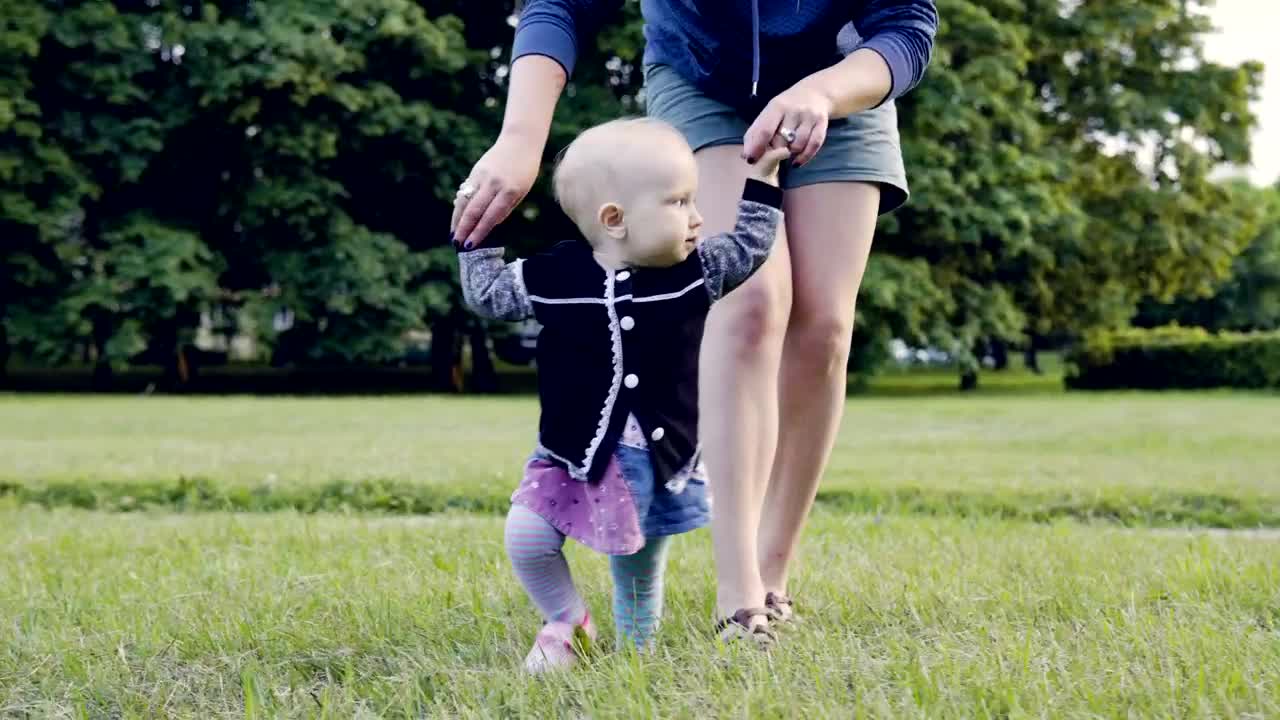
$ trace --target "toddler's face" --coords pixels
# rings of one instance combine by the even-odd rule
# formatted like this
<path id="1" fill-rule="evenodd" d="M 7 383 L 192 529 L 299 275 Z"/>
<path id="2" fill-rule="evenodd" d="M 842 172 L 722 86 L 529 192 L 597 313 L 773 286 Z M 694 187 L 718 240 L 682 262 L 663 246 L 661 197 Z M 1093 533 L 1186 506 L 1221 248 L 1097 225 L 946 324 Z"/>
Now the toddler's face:
<path id="1" fill-rule="evenodd" d="M 693 155 L 683 143 L 671 143 L 670 149 L 661 148 L 653 159 L 641 163 L 627 179 L 626 200 L 624 204 L 626 235 L 619 248 L 625 262 L 632 266 L 665 267 L 681 263 L 694 251 L 702 218 L 695 207 L 694 198 L 697 186 L 697 167 Z"/>

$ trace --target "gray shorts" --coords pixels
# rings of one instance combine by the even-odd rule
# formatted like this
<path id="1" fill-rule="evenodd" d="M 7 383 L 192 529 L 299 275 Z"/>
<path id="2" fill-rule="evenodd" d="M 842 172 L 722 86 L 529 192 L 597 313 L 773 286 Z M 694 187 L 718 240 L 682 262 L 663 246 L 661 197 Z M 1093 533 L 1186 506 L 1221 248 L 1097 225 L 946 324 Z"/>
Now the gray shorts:
<path id="1" fill-rule="evenodd" d="M 856 181 L 876 183 L 881 187 L 880 213 L 887 213 L 903 205 L 909 196 L 897 122 L 896 106 L 891 102 L 880 107 L 832 121 L 824 145 L 810 162 L 799 168 L 784 167 L 780 175 L 780 184 L 784 189 L 819 183 Z M 713 146 L 740 145 L 750 122 L 732 107 L 707 96 L 666 65 L 652 65 L 645 68 L 645 96 L 648 115 L 670 123 L 683 133 L 694 151 Z"/>

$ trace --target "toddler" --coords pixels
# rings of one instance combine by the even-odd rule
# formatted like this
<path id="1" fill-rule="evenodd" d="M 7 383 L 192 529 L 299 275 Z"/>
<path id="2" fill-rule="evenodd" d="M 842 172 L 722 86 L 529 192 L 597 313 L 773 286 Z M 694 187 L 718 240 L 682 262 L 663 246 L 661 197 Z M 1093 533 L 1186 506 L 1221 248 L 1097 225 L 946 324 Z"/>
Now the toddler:
<path id="1" fill-rule="evenodd" d="M 513 497 L 505 528 L 505 545 L 516 575 L 546 621 L 524 663 L 532 674 L 572 666 L 596 630 L 587 606 L 575 588 L 562 548 L 567 536 L 609 557 L 614 587 L 613 608 L 618 640 L 649 648 L 661 616 L 664 568 L 672 536 L 707 525 L 711 505 L 698 444 L 698 353 L 710 305 L 746 280 L 767 258 L 781 220 L 781 191 L 771 183 L 787 148 L 775 148 L 754 165 L 754 178 L 747 179 L 733 231 L 699 240 L 700 216 L 694 206 L 698 170 L 690 147 L 675 129 L 655 120 L 626 118 L 585 130 L 564 152 L 553 177 L 556 197 L 583 237 L 559 243 L 542 254 L 506 264 L 502 247 L 459 251 L 461 279 L 466 304 L 485 317 L 513 321 L 533 317 L 542 326 L 536 348 L 541 416 L 538 442 Z M 753 631 L 743 623 L 725 622 L 721 632 L 750 637 Z"/>

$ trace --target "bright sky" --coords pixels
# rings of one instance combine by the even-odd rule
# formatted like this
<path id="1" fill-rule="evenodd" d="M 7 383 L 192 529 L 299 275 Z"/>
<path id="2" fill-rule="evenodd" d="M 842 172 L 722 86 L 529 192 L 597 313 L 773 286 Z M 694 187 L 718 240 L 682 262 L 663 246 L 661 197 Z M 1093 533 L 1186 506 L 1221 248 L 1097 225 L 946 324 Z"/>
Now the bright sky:
<path id="1" fill-rule="evenodd" d="M 1280 3 L 1275 0 L 1216 0 L 1216 6 L 1208 13 L 1220 31 L 1206 39 L 1205 47 L 1208 58 L 1216 62 L 1236 64 L 1245 60 L 1258 60 L 1266 65 L 1260 100 L 1253 107 L 1259 118 L 1259 126 L 1254 135 L 1252 148 L 1253 166 L 1247 174 L 1257 184 L 1271 184 L 1280 179 L 1280 40 L 1276 37 L 1280 28 Z"/>

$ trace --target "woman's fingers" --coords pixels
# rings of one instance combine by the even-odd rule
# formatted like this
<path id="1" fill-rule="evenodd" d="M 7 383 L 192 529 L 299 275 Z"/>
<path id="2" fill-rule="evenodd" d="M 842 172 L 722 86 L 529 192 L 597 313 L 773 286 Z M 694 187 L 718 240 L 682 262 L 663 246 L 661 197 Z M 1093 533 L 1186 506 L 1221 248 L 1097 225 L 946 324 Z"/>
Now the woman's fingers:
<path id="1" fill-rule="evenodd" d="M 761 114 L 744 135 L 744 155 L 750 161 L 758 160 L 763 153 L 780 138 L 782 143 L 788 147 L 796 165 L 802 165 L 814 157 L 825 141 L 828 128 L 828 119 L 820 114 L 801 110 L 783 111 L 771 103 Z"/>
<path id="2" fill-rule="evenodd" d="M 778 135 L 790 150 L 793 156 L 799 154 L 807 145 L 809 137 L 813 127 L 813 122 L 805 118 L 802 113 L 790 112 L 785 115 L 778 130 Z"/>
<path id="3" fill-rule="evenodd" d="M 744 137 L 744 153 L 749 161 L 758 160 L 773 137 L 781 137 L 789 148 L 795 166 L 803 165 L 813 159 L 825 141 L 829 126 L 829 105 L 820 94 L 800 83 L 772 99 L 748 130 Z"/>
<path id="4" fill-rule="evenodd" d="M 825 141 L 828 128 L 828 120 L 824 117 L 819 117 L 807 130 L 804 144 L 798 152 L 793 150 L 793 162 L 795 166 L 801 166 L 813 159 L 821 148 Z"/>
<path id="5" fill-rule="evenodd" d="M 769 146 L 778 130 L 784 113 L 771 101 L 747 130 L 743 137 L 744 156 L 747 161 L 753 163 L 759 159 Z"/>
<path id="6" fill-rule="evenodd" d="M 519 193 L 512 189 L 499 187 L 483 211 L 470 234 L 465 239 L 465 245 L 468 249 L 478 246 L 483 243 L 492 229 L 508 217 L 520 199 Z"/>
<path id="7" fill-rule="evenodd" d="M 457 237 L 461 237 L 459 232 L 461 220 L 468 206 L 478 192 L 486 177 L 483 170 L 477 167 L 472 169 L 471 173 L 468 177 L 458 188 L 455 196 L 450 224 L 450 230 Z"/>
<path id="8" fill-rule="evenodd" d="M 499 194 L 498 182 L 493 179 L 481 185 L 472 198 L 461 198 L 465 205 L 462 209 L 455 232 L 455 241 L 467 248 L 476 246 L 481 238 L 472 237 L 477 226 L 488 210 L 490 205 Z M 459 206 L 455 203 L 455 214 Z"/>
<path id="9" fill-rule="evenodd" d="M 541 157 L 541 146 L 518 139 L 501 137 L 475 165 L 467 181 L 460 188 L 455 202 L 451 220 L 454 242 L 467 247 L 479 247 L 495 226 L 505 220 L 534 184 Z"/>

